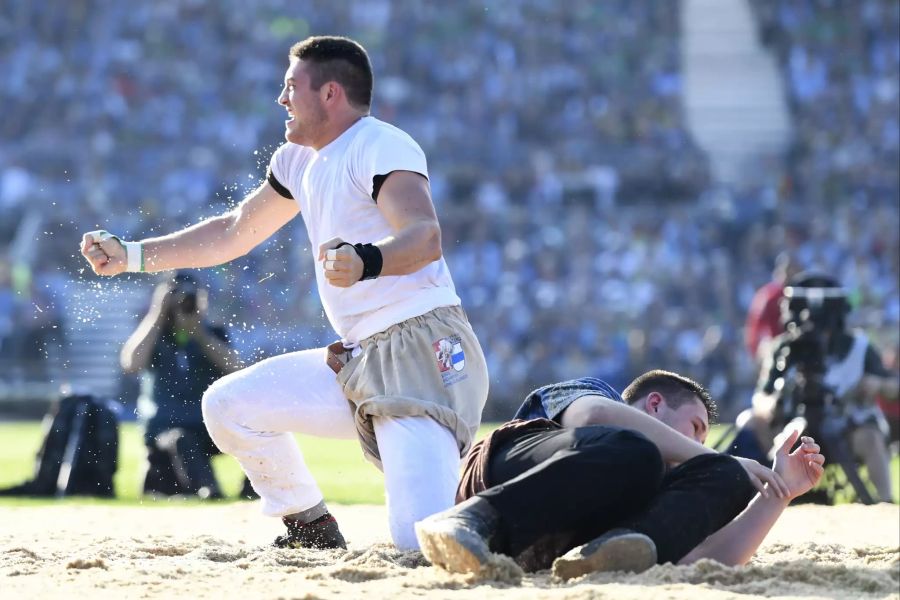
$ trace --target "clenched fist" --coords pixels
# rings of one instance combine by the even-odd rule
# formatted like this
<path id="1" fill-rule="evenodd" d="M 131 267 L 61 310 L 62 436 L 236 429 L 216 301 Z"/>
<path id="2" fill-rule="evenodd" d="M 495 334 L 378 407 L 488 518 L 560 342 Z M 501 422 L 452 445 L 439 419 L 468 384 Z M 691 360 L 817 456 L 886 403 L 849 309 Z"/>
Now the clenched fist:
<path id="1" fill-rule="evenodd" d="M 124 272 L 127 267 L 127 258 L 126 249 L 118 239 L 107 234 L 103 235 L 97 231 L 84 234 L 81 246 L 81 253 L 90 264 L 95 274 L 105 276 L 113 276 Z"/>
<path id="2" fill-rule="evenodd" d="M 341 238 L 334 238 L 320 245 L 318 260 L 323 261 L 324 275 L 329 283 L 337 287 L 349 287 L 361 280 L 364 267 L 363 262 L 352 245 L 346 244 Z"/>

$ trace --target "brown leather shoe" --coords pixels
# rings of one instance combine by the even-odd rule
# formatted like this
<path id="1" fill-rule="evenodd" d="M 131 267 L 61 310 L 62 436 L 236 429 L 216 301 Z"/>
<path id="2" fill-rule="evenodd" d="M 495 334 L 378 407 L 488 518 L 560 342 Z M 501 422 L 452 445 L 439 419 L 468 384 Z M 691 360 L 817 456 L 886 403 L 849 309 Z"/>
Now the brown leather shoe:
<path id="1" fill-rule="evenodd" d="M 279 548 L 346 549 L 346 543 L 335 519 L 330 513 L 326 513 L 320 517 L 308 523 L 303 523 L 287 518 L 282 519 L 288 530 L 287 535 L 278 536 L 272 545 Z"/>
<path id="2" fill-rule="evenodd" d="M 626 529 L 614 529 L 587 543 L 572 549 L 554 561 L 552 567 L 552 573 L 561 579 L 566 580 L 593 572 L 623 571 L 642 572 L 656 564 L 657 554 L 655 543 L 646 535 Z"/>

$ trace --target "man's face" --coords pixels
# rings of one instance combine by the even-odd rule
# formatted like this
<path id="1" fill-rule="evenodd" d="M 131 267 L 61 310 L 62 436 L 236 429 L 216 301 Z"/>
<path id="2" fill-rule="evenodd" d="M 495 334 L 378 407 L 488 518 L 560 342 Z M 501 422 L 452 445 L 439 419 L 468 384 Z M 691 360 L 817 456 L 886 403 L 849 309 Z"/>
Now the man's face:
<path id="1" fill-rule="evenodd" d="M 709 424 L 707 410 L 699 398 L 683 403 L 676 409 L 671 408 L 664 398 L 658 394 L 652 393 L 648 398 L 648 404 L 654 408 L 650 413 L 664 423 L 684 435 L 704 444 L 709 431 Z M 659 400 L 654 402 L 654 395 L 659 396 Z"/>
<path id="2" fill-rule="evenodd" d="M 329 119 L 320 95 L 320 90 L 311 90 L 307 63 L 296 58 L 291 58 L 290 63 L 285 75 L 284 87 L 277 101 L 288 110 L 288 118 L 285 122 L 285 137 L 287 141 L 300 145 L 313 146 L 316 140 L 321 137 L 321 133 Z"/>

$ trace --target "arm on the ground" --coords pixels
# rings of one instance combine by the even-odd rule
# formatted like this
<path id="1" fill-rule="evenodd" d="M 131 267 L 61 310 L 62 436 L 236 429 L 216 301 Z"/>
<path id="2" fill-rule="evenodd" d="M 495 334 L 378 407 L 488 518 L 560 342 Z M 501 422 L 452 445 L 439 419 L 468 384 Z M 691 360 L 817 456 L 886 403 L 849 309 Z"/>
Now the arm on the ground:
<path id="1" fill-rule="evenodd" d="M 710 536 L 678 562 L 683 565 L 692 563 L 703 558 L 709 558 L 727 565 L 742 565 L 748 562 L 791 500 L 810 490 L 821 479 L 825 459 L 815 441 L 809 437 L 803 437 L 801 445 L 790 454 L 789 449 L 797 440 L 800 432 L 793 430 L 785 438 L 776 455 L 774 469 L 780 474 L 790 490 L 790 495 L 786 498 L 756 496 L 744 511 L 728 524 Z"/>
<path id="2" fill-rule="evenodd" d="M 227 213 L 208 219 L 169 235 L 142 240 L 144 271 L 153 272 L 184 268 L 198 268 L 218 265 L 242 256 L 269 237 L 299 213 L 299 207 L 295 201 L 281 196 L 268 182 L 264 182 L 235 208 Z M 111 276 L 124 272 L 127 266 L 124 248 L 117 239 L 112 238 L 99 242 L 86 233 L 82 242 L 82 253 L 97 274 Z"/>
<path id="3" fill-rule="evenodd" d="M 634 430 L 646 436 L 657 446 L 664 461 L 668 463 L 679 464 L 702 454 L 715 454 L 715 451 L 684 435 L 658 420 L 631 406 L 597 395 L 584 395 L 572 402 L 561 415 L 560 424 L 570 428 L 592 425 L 605 425 Z M 753 460 L 735 457 L 744 469 L 753 484 L 764 496 L 768 494 L 765 484 L 769 484 L 775 492 L 775 496 L 784 496 L 787 492 L 786 486 L 777 473 Z"/>

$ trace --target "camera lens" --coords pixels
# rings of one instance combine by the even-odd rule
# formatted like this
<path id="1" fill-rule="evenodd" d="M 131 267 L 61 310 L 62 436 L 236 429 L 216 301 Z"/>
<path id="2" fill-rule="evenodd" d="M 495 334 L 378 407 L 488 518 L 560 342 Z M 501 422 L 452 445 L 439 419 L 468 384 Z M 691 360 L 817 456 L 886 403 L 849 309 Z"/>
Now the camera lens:
<path id="1" fill-rule="evenodd" d="M 195 293 L 190 293 L 185 295 L 179 303 L 179 307 L 182 312 L 186 314 L 189 314 L 197 311 L 197 297 Z"/>

